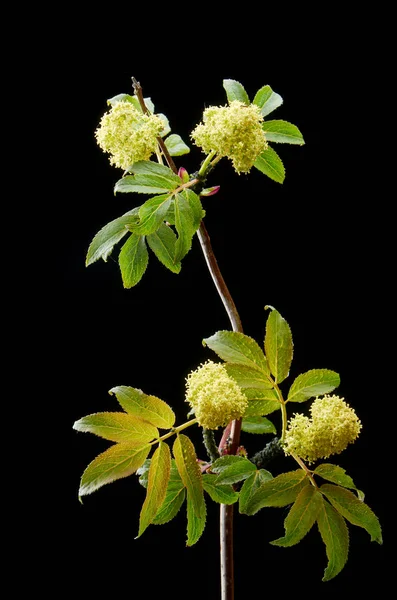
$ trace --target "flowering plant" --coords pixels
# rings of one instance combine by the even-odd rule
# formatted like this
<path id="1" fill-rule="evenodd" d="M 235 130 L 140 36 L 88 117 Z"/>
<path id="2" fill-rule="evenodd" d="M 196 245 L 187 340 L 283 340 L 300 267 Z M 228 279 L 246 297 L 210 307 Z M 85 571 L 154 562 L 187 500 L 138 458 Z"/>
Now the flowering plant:
<path id="1" fill-rule="evenodd" d="M 339 396 L 330 395 L 340 384 L 339 374 L 328 369 L 314 368 L 297 376 L 287 390 L 283 390 L 293 360 L 293 343 L 291 330 L 287 322 L 275 308 L 269 307 L 263 346 L 243 332 L 239 315 L 217 264 L 203 220 L 205 199 L 219 191 L 219 186 L 207 187 L 207 180 L 222 157 L 229 159 L 237 173 L 247 173 L 254 167 L 278 183 L 283 183 L 285 172 L 282 160 L 269 144 L 276 143 L 304 144 L 299 128 L 283 120 L 265 120 L 268 114 L 282 105 L 282 98 L 268 86 L 261 87 L 251 103 L 243 86 L 234 80 L 224 80 L 228 104 L 221 107 L 208 107 L 190 137 L 206 156 L 196 173 L 191 175 L 181 166 L 178 170 L 172 157 L 185 155 L 190 149 L 179 135 L 172 134 L 168 119 L 157 112 L 151 100 L 143 97 L 141 85 L 133 79 L 135 95 L 121 94 L 109 100 L 110 110 L 102 119 L 96 133 L 99 146 L 110 155 L 111 164 L 124 170 L 123 176 L 115 185 L 115 193 L 148 194 L 150 199 L 104 226 L 94 238 L 88 250 L 86 264 L 90 265 L 101 258 L 106 261 L 117 244 L 126 237 L 118 257 L 124 287 L 131 288 L 140 282 L 147 268 L 150 249 L 162 264 L 174 273 L 180 273 L 182 260 L 190 250 L 193 236 L 198 235 L 208 267 L 231 322 L 232 331 L 219 331 L 202 341 L 222 362 L 207 361 L 191 372 L 186 380 L 186 401 L 189 406 L 188 421 L 175 426 L 175 415 L 171 407 L 161 399 L 130 386 L 118 386 L 110 389 L 123 411 L 95 413 L 79 419 L 74 425 L 75 430 L 93 433 L 115 443 L 88 465 L 81 478 L 80 497 L 91 493 L 106 484 L 135 473 L 147 491 L 140 515 L 138 537 L 152 524 L 162 524 L 173 520 L 186 500 L 187 512 L 187 543 L 190 547 L 201 538 L 206 522 L 206 498 L 221 504 L 221 567 L 222 599 L 233 599 L 232 535 L 233 505 L 238 503 L 240 514 L 253 515 L 263 508 L 291 506 L 285 521 L 285 536 L 270 542 L 281 547 L 298 544 L 316 522 L 325 546 L 328 561 L 323 580 L 332 579 L 342 570 L 347 560 L 349 539 L 346 522 L 364 528 L 375 542 L 382 542 L 380 523 L 374 513 L 364 502 L 364 495 L 342 468 L 334 464 L 316 462 L 341 452 L 359 436 L 361 423 L 354 410 Z M 240 433 L 271 436 L 262 450 L 252 455 L 240 442 Z M 274 475 L 266 469 L 277 454 L 291 456 L 299 468 Z M 185 430 L 192 426 L 201 427 L 207 458 L 201 459 Z M 288 408 L 311 400 L 310 418 L 301 413 L 288 416 Z M 268 416 L 279 411 L 282 417 L 279 432 Z M 218 428 L 224 428 L 222 434 L 216 439 Z M 167 443 L 173 437 L 172 449 Z"/>

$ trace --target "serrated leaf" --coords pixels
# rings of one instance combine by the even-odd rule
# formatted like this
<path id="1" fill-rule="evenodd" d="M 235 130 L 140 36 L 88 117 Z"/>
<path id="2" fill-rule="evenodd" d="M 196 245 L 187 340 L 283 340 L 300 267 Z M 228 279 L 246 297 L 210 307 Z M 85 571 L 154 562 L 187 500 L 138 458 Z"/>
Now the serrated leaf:
<path id="1" fill-rule="evenodd" d="M 179 273 L 181 269 L 181 262 L 174 263 L 176 236 L 173 230 L 168 226 L 162 223 L 157 231 L 147 236 L 147 243 L 158 259 L 162 264 L 174 273 Z"/>
<path id="2" fill-rule="evenodd" d="M 156 179 L 149 175 L 134 176 L 128 175 L 116 182 L 114 189 L 114 193 L 128 193 L 159 194 L 169 190 L 162 185 L 156 185 Z"/>
<path id="3" fill-rule="evenodd" d="M 168 118 L 162 113 L 157 113 L 156 116 L 160 118 L 163 123 L 163 129 L 160 133 L 160 137 L 164 137 L 170 133 L 171 129 Z"/>
<path id="4" fill-rule="evenodd" d="M 228 363 L 224 365 L 230 377 L 232 377 L 243 390 L 252 388 L 258 390 L 269 390 L 274 387 L 274 383 L 271 378 L 262 372 L 247 366 L 239 364 Z"/>
<path id="5" fill-rule="evenodd" d="M 278 398 L 277 393 L 274 389 L 266 390 L 246 388 L 242 390 L 249 402 L 244 414 L 245 417 L 258 416 L 262 416 L 270 414 L 276 410 L 280 409 L 281 405 Z"/>
<path id="6" fill-rule="evenodd" d="M 283 183 L 285 176 L 285 169 L 281 159 L 275 151 L 269 146 L 261 155 L 260 154 L 253 165 L 260 171 L 276 182 Z"/>
<path id="7" fill-rule="evenodd" d="M 175 415 L 170 406 L 166 403 L 157 397 L 144 394 L 141 390 L 126 386 L 118 386 L 111 389 L 109 393 L 115 395 L 122 408 L 128 413 L 137 417 L 145 420 L 157 427 L 164 429 L 169 429 L 175 424 Z"/>
<path id="8" fill-rule="evenodd" d="M 153 114 L 155 113 L 155 106 L 153 102 L 150 97 L 146 97 L 148 98 L 144 98 L 144 103 L 147 109 Z"/>
<path id="9" fill-rule="evenodd" d="M 89 415 L 82 418 L 74 423 L 73 428 L 78 431 L 85 432 L 90 432 L 110 441 L 119 442 L 128 442 L 140 446 L 159 437 L 159 433 L 156 427 L 138 418 L 122 412 L 103 412 Z"/>
<path id="10" fill-rule="evenodd" d="M 226 455 L 216 460 L 211 466 L 211 472 L 217 474 L 216 483 L 218 485 L 232 484 L 246 479 L 252 472 L 256 470 L 256 466 L 250 461 L 244 457 L 231 455 Z"/>
<path id="11" fill-rule="evenodd" d="M 288 376 L 293 354 L 293 344 L 291 331 L 287 322 L 280 314 L 277 310 L 273 309 L 269 314 L 266 325 L 265 346 L 265 350 L 268 363 L 271 372 L 275 378 L 276 383 L 281 383 Z"/>
<path id="12" fill-rule="evenodd" d="M 125 442 L 114 445 L 94 459 L 88 466 L 82 475 L 79 492 L 79 496 L 90 494 L 104 485 L 128 476 L 135 472 L 143 463 L 147 457 L 151 448 L 149 444 L 139 447 L 132 443 Z"/>
<path id="13" fill-rule="evenodd" d="M 206 520 L 206 506 L 205 501 L 203 496 L 203 507 L 200 516 L 198 516 L 195 510 L 194 503 L 187 490 L 187 546 L 192 546 L 198 541 L 202 534 L 205 528 Z"/>
<path id="14" fill-rule="evenodd" d="M 192 239 L 199 226 L 202 216 L 202 210 L 201 203 L 197 195 L 186 189 L 183 193 L 176 194 L 174 200 L 175 224 L 178 236 L 175 248 L 175 262 L 180 261 L 190 250 L 192 243 Z"/>
<path id="15" fill-rule="evenodd" d="M 295 125 L 283 120 L 273 120 L 269 121 L 265 121 L 262 126 L 267 142 L 285 143 L 301 145 L 305 143 L 302 135 L 299 129 Z"/>
<path id="16" fill-rule="evenodd" d="M 344 518 L 328 503 L 323 498 L 317 518 L 317 522 L 321 537 L 326 547 L 326 552 L 328 560 L 328 564 L 323 577 L 322 581 L 329 581 L 340 573 L 347 561 L 349 545 L 349 534 Z"/>
<path id="17" fill-rule="evenodd" d="M 223 504 L 227 504 L 229 505 L 238 501 L 239 495 L 238 493 L 234 491 L 232 485 L 220 484 L 217 483 L 217 475 L 205 474 L 202 478 L 204 490 L 208 493 L 213 501 Z"/>
<path id="18" fill-rule="evenodd" d="M 94 237 L 88 249 L 86 260 L 86 266 L 89 266 L 101 258 L 106 262 L 114 247 L 129 231 L 128 228 L 133 226 L 138 220 L 138 214 L 139 208 L 135 208 L 116 219 L 110 222 L 99 231 Z"/>
<path id="19" fill-rule="evenodd" d="M 181 156 L 190 153 L 190 148 L 185 144 L 180 136 L 176 134 L 172 134 L 165 139 L 165 144 L 171 156 Z"/>
<path id="20" fill-rule="evenodd" d="M 182 434 L 178 434 L 173 446 L 173 452 L 178 470 L 183 483 L 187 490 L 188 496 L 192 502 L 195 514 L 200 518 L 205 515 L 205 507 L 203 491 L 202 477 L 194 446 L 190 439 L 186 436 Z"/>
<path id="21" fill-rule="evenodd" d="M 148 175 L 155 176 L 162 184 L 165 189 L 175 189 L 180 186 L 182 182 L 178 175 L 173 172 L 170 168 L 152 161 L 139 161 L 132 164 L 127 170 L 137 175 Z"/>
<path id="22" fill-rule="evenodd" d="M 218 355 L 224 361 L 246 366 L 255 370 L 259 370 L 269 374 L 269 368 L 263 352 L 255 340 L 244 334 L 239 332 L 225 331 L 219 331 L 212 336 L 203 340 L 204 345 L 206 345 Z"/>
<path id="23" fill-rule="evenodd" d="M 344 488 L 331 484 L 322 484 L 320 490 L 327 498 L 338 512 L 347 520 L 354 525 L 364 528 L 369 533 L 371 540 L 382 544 L 382 538 L 381 527 L 378 519 L 369 506 L 360 500 L 350 491 Z"/>
<path id="24" fill-rule="evenodd" d="M 306 485 L 299 493 L 296 500 L 286 518 L 284 522 L 285 532 L 285 536 L 269 543 L 284 547 L 292 546 L 300 542 L 303 538 L 310 530 L 316 521 L 322 502 L 322 496 L 313 485 Z"/>
<path id="25" fill-rule="evenodd" d="M 248 95 L 241 83 L 237 81 L 230 79 L 224 79 L 223 82 L 223 86 L 226 92 L 227 98 L 229 103 L 236 100 L 248 105 L 250 102 Z"/>
<path id="26" fill-rule="evenodd" d="M 254 434 L 264 434 L 277 433 L 276 429 L 274 425 L 270 420 L 263 416 L 254 416 L 250 417 L 243 417 L 242 422 L 241 428 L 243 432 Z"/>
<path id="27" fill-rule="evenodd" d="M 147 267 L 148 261 L 148 253 L 146 245 L 145 237 L 133 234 L 131 234 L 128 240 L 122 247 L 119 256 L 119 264 L 123 282 L 123 286 L 128 289 L 136 285 L 141 279 Z"/>
<path id="28" fill-rule="evenodd" d="M 259 487 L 263 483 L 273 478 L 272 474 L 268 471 L 264 469 L 260 469 L 252 473 L 244 482 L 242 487 L 240 491 L 239 504 L 239 512 L 244 514 L 247 505 L 251 497 Z"/>
<path id="29" fill-rule="evenodd" d="M 140 235 L 147 235 L 156 231 L 160 226 L 164 220 L 172 200 L 172 196 L 169 193 L 149 198 L 139 209 L 139 221 L 133 228 L 133 232 Z"/>
<path id="30" fill-rule="evenodd" d="M 166 443 L 160 442 L 158 447 L 152 457 L 148 475 L 148 484 L 146 497 L 140 515 L 140 519 L 138 537 L 140 537 L 148 526 L 152 523 L 164 501 L 170 476 L 171 464 L 171 456 L 169 447 Z"/>
<path id="31" fill-rule="evenodd" d="M 153 520 L 153 524 L 159 525 L 164 524 L 172 520 L 180 510 L 186 495 L 186 491 L 180 476 L 174 459 L 171 459 L 171 465 L 170 478 L 168 484 L 164 500 L 156 515 L 155 519 Z"/>
<path id="32" fill-rule="evenodd" d="M 326 369 L 312 369 L 298 376 L 294 381 L 289 391 L 288 395 L 287 402 L 303 402 L 312 397 L 329 393 L 339 386 L 340 382 L 340 377 L 336 372 Z"/>
<path id="33" fill-rule="evenodd" d="M 284 473 L 268 481 L 261 484 L 246 504 L 244 514 L 253 515 L 262 508 L 271 506 L 280 507 L 293 503 L 304 486 L 310 485 L 303 470 L 301 469 L 295 471 Z"/>
<path id="34" fill-rule="evenodd" d="M 340 486 L 352 489 L 357 490 L 357 489 L 351 477 L 347 475 L 345 469 L 333 464 L 324 463 L 317 466 L 314 471 L 314 475 L 318 475 L 324 479 L 329 481 Z"/>
<path id="35" fill-rule="evenodd" d="M 261 109 L 262 116 L 265 116 L 269 114 L 277 108 L 284 102 L 281 96 L 273 91 L 269 85 L 266 85 L 259 89 L 254 98 L 253 103 L 260 107 Z"/>

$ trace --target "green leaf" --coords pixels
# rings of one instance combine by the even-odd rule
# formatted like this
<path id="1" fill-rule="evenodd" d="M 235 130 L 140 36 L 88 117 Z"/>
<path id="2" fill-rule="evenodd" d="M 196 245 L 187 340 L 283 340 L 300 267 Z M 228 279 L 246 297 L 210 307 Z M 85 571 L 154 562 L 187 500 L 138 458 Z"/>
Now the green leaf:
<path id="1" fill-rule="evenodd" d="M 228 363 L 224 365 L 230 377 L 231 377 L 236 381 L 240 388 L 244 389 L 244 390 L 252 388 L 258 390 L 269 390 L 274 387 L 273 381 L 266 375 L 256 369 L 239 364 Z"/>
<path id="2" fill-rule="evenodd" d="M 303 538 L 310 530 L 316 521 L 323 500 L 321 495 L 313 485 L 306 485 L 299 493 L 295 502 L 285 520 L 284 525 L 286 533 L 284 537 L 278 539 L 271 542 L 274 545 L 286 547 L 292 546 L 300 542 Z"/>
<path id="3" fill-rule="evenodd" d="M 264 354 L 259 346 L 254 339 L 239 332 L 225 331 L 219 331 L 212 336 L 203 340 L 204 345 L 206 345 L 218 355 L 222 360 L 236 364 L 244 365 L 253 369 L 259 370 L 269 374 L 269 368 Z"/>
<path id="4" fill-rule="evenodd" d="M 248 95 L 241 83 L 237 81 L 230 79 L 224 79 L 223 82 L 223 86 L 226 92 L 228 101 L 230 103 L 236 100 L 248 105 L 250 102 Z"/>
<path id="5" fill-rule="evenodd" d="M 262 115 L 265 116 L 269 114 L 277 108 L 284 102 L 281 96 L 273 91 L 269 85 L 265 85 L 258 91 L 254 98 L 253 103 L 260 107 Z"/>
<path id="6" fill-rule="evenodd" d="M 326 554 L 329 561 L 323 577 L 322 581 L 329 581 L 340 573 L 347 561 L 349 545 L 349 533 L 344 519 L 330 504 L 323 499 L 317 518 L 318 527 L 323 541 L 326 547 Z"/>
<path id="7" fill-rule="evenodd" d="M 186 492 L 185 488 L 181 479 L 174 459 L 172 459 L 171 462 L 170 478 L 168 484 L 165 497 L 163 502 L 157 513 L 153 523 L 159 525 L 164 524 L 172 520 L 179 511 L 185 498 Z"/>
<path id="8" fill-rule="evenodd" d="M 312 397 L 329 393 L 339 386 L 340 382 L 340 377 L 336 372 L 326 369 L 312 369 L 298 376 L 294 381 L 289 391 L 287 401 L 296 402 L 303 402 Z"/>
<path id="9" fill-rule="evenodd" d="M 269 146 L 261 155 L 260 154 L 253 165 L 260 171 L 276 182 L 283 183 L 285 176 L 285 169 L 283 164 L 280 158 L 276 152 Z"/>
<path id="10" fill-rule="evenodd" d="M 261 484 L 248 501 L 245 506 L 244 514 L 253 515 L 262 508 L 271 506 L 280 507 L 288 505 L 295 501 L 302 488 L 307 485 L 310 485 L 303 470 L 300 469 L 295 471 L 284 473 L 272 479 Z"/>
<path id="11" fill-rule="evenodd" d="M 103 412 L 86 416 L 75 422 L 73 428 L 78 431 L 92 433 L 111 441 L 118 442 L 128 442 L 140 446 L 159 437 L 159 433 L 156 427 L 136 417 L 120 412 Z"/>
<path id="12" fill-rule="evenodd" d="M 95 458 L 88 466 L 82 475 L 79 492 L 79 496 L 90 494 L 104 485 L 128 476 L 135 472 L 144 462 L 148 455 L 151 448 L 149 444 L 137 448 L 134 443 L 125 442 L 113 445 L 107 450 Z"/>
<path id="13" fill-rule="evenodd" d="M 132 164 L 127 170 L 137 175 L 148 175 L 155 176 L 157 180 L 162 182 L 162 186 L 166 189 L 176 189 L 182 182 L 178 175 L 173 172 L 170 168 L 152 161 L 139 161 Z"/>
<path id="14" fill-rule="evenodd" d="M 190 207 L 192 216 L 192 224 L 195 233 L 200 225 L 201 221 L 205 214 L 203 210 L 202 204 L 199 196 L 189 189 L 185 189 L 177 196 L 182 196 L 188 203 Z"/>
<path id="15" fill-rule="evenodd" d="M 267 142 L 285 143 L 301 145 L 305 143 L 302 135 L 299 129 L 295 125 L 283 120 L 273 120 L 269 121 L 265 121 L 262 126 Z"/>
<path id="16" fill-rule="evenodd" d="M 244 482 L 242 487 L 240 491 L 239 506 L 239 513 L 246 513 L 246 508 L 252 496 L 262 483 L 269 480 L 273 478 L 272 474 L 268 471 L 264 469 L 260 469 L 252 473 Z"/>
<path id="17" fill-rule="evenodd" d="M 151 522 L 152 523 L 164 501 L 170 476 L 171 464 L 171 456 L 169 447 L 166 443 L 160 442 L 158 447 L 152 457 L 148 477 L 147 493 L 140 515 L 140 520 L 138 536 L 139 538 Z"/>
<path id="18" fill-rule="evenodd" d="M 242 391 L 249 401 L 248 406 L 244 414 L 245 417 L 268 415 L 281 408 L 281 406 L 276 392 L 274 389 L 268 390 L 260 390 L 247 388 Z"/>
<path id="19" fill-rule="evenodd" d="M 229 505 L 238 501 L 239 495 L 238 493 L 234 491 L 232 485 L 217 484 L 217 475 L 205 474 L 202 478 L 204 490 L 208 493 L 213 501 L 223 504 L 227 504 Z"/>
<path id="20" fill-rule="evenodd" d="M 165 144 L 171 156 L 181 156 L 190 153 L 190 148 L 185 144 L 180 136 L 176 134 L 172 134 L 165 139 Z"/>
<path id="21" fill-rule="evenodd" d="M 175 220 L 175 226 L 178 233 L 178 237 L 175 248 L 175 262 L 179 261 L 190 251 L 193 236 L 197 230 L 201 220 L 202 212 L 201 203 L 197 195 L 186 189 L 183 193 L 177 193 L 174 200 Z M 199 203 L 196 202 L 196 197 Z"/>
<path id="22" fill-rule="evenodd" d="M 285 319 L 280 314 L 277 310 L 273 309 L 270 313 L 266 323 L 265 348 L 268 364 L 271 372 L 275 378 L 276 383 L 281 383 L 288 376 L 293 354 L 293 344 L 291 331 L 289 326 Z"/>
<path id="23" fill-rule="evenodd" d="M 199 517 L 195 511 L 194 503 L 188 491 L 187 494 L 187 546 L 192 546 L 198 541 L 202 534 L 204 530 L 206 522 L 206 505 L 203 497 L 203 508 Z"/>
<path id="24" fill-rule="evenodd" d="M 172 197 L 170 194 L 163 194 L 149 199 L 139 208 L 139 215 L 140 221 L 133 229 L 134 233 L 147 235 L 156 231 L 160 226 L 164 220 L 169 207 L 171 203 Z"/>
<path id="25" fill-rule="evenodd" d="M 89 266 L 101 258 L 106 262 L 114 247 L 129 231 L 129 227 L 135 225 L 138 220 L 138 214 L 139 208 L 135 208 L 120 217 L 110 222 L 97 233 L 90 244 L 87 254 L 86 261 L 86 266 Z"/>
<path id="26" fill-rule="evenodd" d="M 155 113 L 155 106 L 150 97 L 146 97 L 148 98 L 144 98 L 144 102 L 147 109 L 153 114 Z M 140 109 L 141 111 L 143 110 L 141 109 Z M 139 105 L 139 102 L 138 103 Z"/>
<path id="27" fill-rule="evenodd" d="M 382 545 L 382 538 L 381 527 L 378 519 L 369 506 L 360 500 L 350 491 L 341 487 L 331 484 L 322 484 L 320 490 L 327 498 L 340 514 L 348 520 L 352 524 L 363 528 L 368 532 L 371 537 L 371 541 L 375 541 Z"/>
<path id="28" fill-rule="evenodd" d="M 148 261 L 148 253 L 144 236 L 142 236 L 131 234 L 127 242 L 123 245 L 119 255 L 119 263 L 124 287 L 128 289 L 136 285 L 141 279 L 147 267 Z"/>
<path id="29" fill-rule="evenodd" d="M 160 134 L 161 137 L 164 137 L 170 133 L 171 129 L 168 118 L 162 113 L 157 113 L 156 116 L 160 118 L 163 123 L 164 127 Z"/>
<path id="30" fill-rule="evenodd" d="M 114 193 L 129 193 L 158 194 L 164 193 L 164 192 L 169 190 L 162 185 L 158 184 L 156 178 L 150 175 L 139 175 L 134 176 L 128 175 L 116 182 L 114 189 Z"/>
<path id="31" fill-rule="evenodd" d="M 112 106 L 118 102 L 129 102 L 133 104 L 137 109 L 141 110 L 140 107 L 139 103 L 136 97 L 133 96 L 128 94 L 119 94 L 107 100 L 107 104 Z"/>
<path id="32" fill-rule="evenodd" d="M 190 439 L 186 436 L 182 434 L 178 434 L 173 446 L 173 452 L 178 470 L 183 483 L 187 490 L 188 496 L 192 502 L 195 514 L 200 518 L 205 516 L 205 507 L 203 491 L 202 477 L 194 446 Z"/>
<path id="33" fill-rule="evenodd" d="M 216 483 L 218 485 L 223 484 L 223 485 L 236 483 L 245 479 L 256 469 L 255 465 L 250 461 L 244 457 L 231 455 L 226 455 L 216 460 L 211 466 L 211 472 L 217 474 Z"/>
<path id="34" fill-rule="evenodd" d="M 357 489 L 351 477 L 347 475 L 344 469 L 336 465 L 325 463 L 316 467 L 314 471 L 314 475 L 318 475 L 324 479 L 329 481 L 340 486 L 356 490 Z"/>
<path id="35" fill-rule="evenodd" d="M 150 467 L 151 459 L 146 459 L 143 464 L 136 472 L 136 473 L 139 477 L 138 481 L 139 481 L 140 485 L 142 485 L 146 490 L 148 483 L 148 475 Z"/>
<path id="36" fill-rule="evenodd" d="M 179 273 L 181 269 L 181 262 L 174 263 L 176 236 L 173 230 L 168 226 L 162 223 L 157 231 L 147 236 L 147 241 L 149 246 L 161 263 L 171 271 L 174 273 Z"/>
<path id="37" fill-rule="evenodd" d="M 262 434 L 277 433 L 276 429 L 273 423 L 264 416 L 253 416 L 251 417 L 243 417 L 242 423 L 241 430 L 247 433 L 258 434 Z"/>
<path id="38" fill-rule="evenodd" d="M 111 389 L 109 393 L 115 395 L 122 408 L 128 413 L 132 415 L 145 420 L 157 427 L 164 429 L 169 429 L 175 424 L 175 415 L 170 406 L 166 403 L 157 397 L 144 394 L 141 390 L 126 386 L 118 386 Z"/>

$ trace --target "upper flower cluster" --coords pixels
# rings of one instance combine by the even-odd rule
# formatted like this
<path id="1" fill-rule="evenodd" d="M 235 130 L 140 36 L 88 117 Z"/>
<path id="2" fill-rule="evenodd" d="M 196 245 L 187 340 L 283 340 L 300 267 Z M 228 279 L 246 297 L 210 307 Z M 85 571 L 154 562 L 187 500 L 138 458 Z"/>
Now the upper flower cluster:
<path id="1" fill-rule="evenodd" d="M 143 160 L 149 160 L 151 154 L 155 152 L 157 147 L 157 138 L 165 127 L 162 121 L 157 115 L 145 115 L 139 112 L 130 102 L 121 101 L 115 103 L 107 114 L 105 113 L 95 134 L 98 144 L 103 151 L 110 154 L 110 163 L 118 167 L 126 169 L 135 162 Z"/>
<path id="2" fill-rule="evenodd" d="M 214 151 L 220 156 L 227 156 L 232 162 L 236 172 L 249 172 L 258 156 L 267 148 L 266 138 L 261 125 L 263 118 L 259 107 L 253 104 L 248 105 L 234 99 L 229 106 L 215 107 L 210 107 L 205 110 L 203 116 L 203 122 L 194 129 L 191 136 L 197 146 L 201 147 L 206 154 Z"/>
<path id="3" fill-rule="evenodd" d="M 285 439 L 284 449 L 287 454 L 295 454 L 311 463 L 320 458 L 326 458 L 333 454 L 339 454 L 351 443 L 355 441 L 359 434 L 362 426 L 354 410 L 341 398 L 335 395 L 331 396 L 326 395 L 322 398 L 316 398 L 310 409 L 311 419 L 301 414 L 297 414 L 290 420 Z"/>
<path id="4" fill-rule="evenodd" d="M 220 426 L 224 426 L 232 420 L 242 417 L 248 405 L 248 401 L 241 391 L 235 380 L 230 377 L 222 364 L 218 364 L 211 361 L 207 361 L 197 369 L 189 374 L 187 380 L 187 386 L 186 401 L 190 403 L 198 420 L 199 424 L 208 429 L 216 429 Z"/>

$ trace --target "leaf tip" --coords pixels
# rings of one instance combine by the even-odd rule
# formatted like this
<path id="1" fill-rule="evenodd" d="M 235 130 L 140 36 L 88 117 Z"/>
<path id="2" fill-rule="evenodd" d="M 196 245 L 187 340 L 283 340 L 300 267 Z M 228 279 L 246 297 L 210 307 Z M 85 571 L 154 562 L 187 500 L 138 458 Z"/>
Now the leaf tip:
<path id="1" fill-rule="evenodd" d="M 81 496 L 79 492 L 78 499 L 79 502 L 82 506 L 83 504 L 82 496 Z"/>

